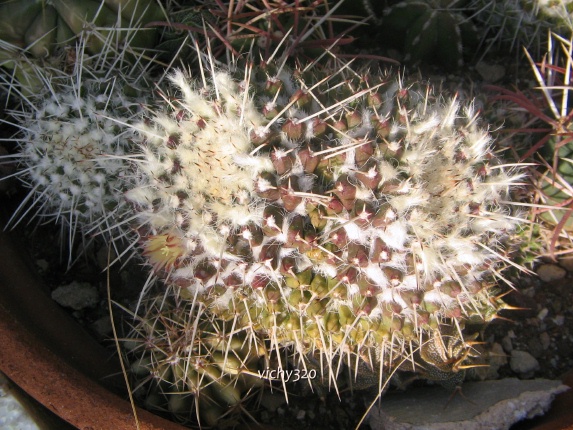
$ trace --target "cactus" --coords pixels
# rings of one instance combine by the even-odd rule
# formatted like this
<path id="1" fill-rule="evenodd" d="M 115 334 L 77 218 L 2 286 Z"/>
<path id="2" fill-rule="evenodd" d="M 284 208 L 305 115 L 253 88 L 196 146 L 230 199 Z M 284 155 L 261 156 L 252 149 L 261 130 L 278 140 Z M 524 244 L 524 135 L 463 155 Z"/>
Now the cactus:
<path id="1" fill-rule="evenodd" d="M 571 204 L 573 195 L 573 173 L 571 157 L 573 150 L 573 110 L 569 105 L 569 97 L 573 88 L 571 84 L 571 73 L 573 69 L 572 49 L 573 39 L 565 39 L 553 34 L 549 43 L 549 53 L 547 57 L 552 67 L 538 69 L 531 60 L 531 64 L 543 92 L 546 104 L 552 116 L 548 124 L 551 128 L 548 136 L 547 144 L 540 149 L 540 154 L 545 160 L 545 173 L 538 177 L 540 190 L 541 204 L 553 206 L 556 208 L 549 211 L 541 211 L 540 217 L 545 221 L 558 226 L 556 233 L 562 228 L 567 231 L 573 230 L 572 208 Z"/>
<path id="2" fill-rule="evenodd" d="M 494 87 L 499 93 L 493 100 L 500 101 L 507 101 L 511 107 L 517 107 L 526 114 L 523 123 L 513 130 L 515 134 L 521 134 L 527 138 L 534 137 L 531 145 L 515 145 L 520 161 L 533 161 L 536 165 L 530 168 L 532 184 L 536 192 L 532 202 L 532 220 L 537 222 L 541 220 L 553 227 L 548 249 L 552 254 L 563 231 L 573 231 L 572 205 L 573 187 L 573 172 L 571 164 L 571 157 L 573 149 L 573 111 L 569 102 L 572 88 L 571 77 L 573 70 L 572 50 L 573 40 L 564 38 L 555 33 L 551 33 L 547 42 L 548 50 L 542 63 L 535 63 L 531 55 L 526 50 L 526 54 L 539 87 L 525 92 L 515 91 Z"/>
<path id="3" fill-rule="evenodd" d="M 36 94 L 42 91 L 44 87 L 43 76 L 46 72 L 42 72 L 34 61 L 28 57 L 24 51 L 16 46 L 0 40 L 0 69 L 0 82 L 4 82 L 4 84 L 8 84 L 9 91 L 8 98 L 12 98 L 16 95 L 29 96 Z"/>
<path id="4" fill-rule="evenodd" d="M 18 162 L 19 168 L 15 174 L 30 191 L 13 214 L 8 224 L 14 227 L 31 215 L 43 221 L 57 221 L 62 227 L 62 239 L 67 240 L 70 262 L 76 237 L 88 238 L 99 233 L 106 233 L 107 238 L 118 238 L 118 231 L 109 234 L 108 229 L 120 221 L 129 209 L 122 198 L 129 176 L 127 158 L 133 150 L 132 139 L 134 132 L 127 124 L 140 109 L 141 98 L 136 95 L 145 87 L 145 76 L 140 69 L 133 68 L 134 77 L 122 74 L 119 70 L 107 69 L 108 63 L 102 63 L 100 70 L 92 70 L 76 62 L 72 75 L 56 70 L 50 70 L 51 74 L 45 74 L 43 70 L 32 65 L 35 75 L 40 77 L 44 87 L 37 95 L 24 97 L 20 107 L 9 112 L 18 131 L 14 138 L 19 148 L 9 158 Z M 16 91 L 16 87 L 9 83 L 8 91 Z"/>
<path id="5" fill-rule="evenodd" d="M 326 49 L 330 49 L 350 43 L 354 38 L 345 35 L 349 30 L 360 24 L 357 17 L 338 15 L 337 10 L 347 0 L 338 0 L 334 2 L 303 0 L 292 1 L 280 0 L 252 0 L 248 2 L 212 2 L 201 0 L 199 5 L 188 7 L 174 13 L 171 23 L 164 23 L 173 31 L 169 32 L 161 45 L 166 51 L 185 50 L 182 41 L 189 36 L 188 31 L 195 36 L 203 35 L 207 38 L 196 37 L 204 50 L 210 48 L 215 58 L 225 58 L 231 53 L 236 56 L 243 55 L 247 52 L 254 58 L 265 60 L 277 55 L 275 49 L 288 56 L 309 59 L 315 59 L 324 55 Z M 186 57 L 192 62 L 197 58 L 189 48 Z"/>
<path id="6" fill-rule="evenodd" d="M 126 355 L 134 381 L 134 394 L 149 410 L 168 411 L 178 421 L 189 424 L 196 423 L 205 428 L 240 419 L 238 413 L 248 398 L 253 396 L 265 383 L 259 372 L 264 367 L 265 345 L 250 331 L 244 328 L 237 328 L 208 314 L 204 309 L 181 297 L 178 291 L 168 288 L 166 292 L 146 297 L 141 315 L 136 315 L 126 310 L 133 318 L 132 329 L 122 341 L 128 351 Z"/>
<path id="7" fill-rule="evenodd" d="M 269 340 L 271 350 L 291 345 L 302 362 L 321 356 L 322 372 L 330 383 L 337 381 L 339 359 L 355 358 L 379 371 L 380 378 L 441 332 L 441 326 L 455 326 L 459 356 L 454 374 L 471 355 L 462 330 L 467 321 L 489 322 L 504 304 L 490 289 L 503 266 L 509 261 L 504 240 L 514 229 L 519 219 L 511 214 L 509 191 L 522 177 L 492 154 L 490 136 L 477 126 L 477 117 L 471 105 L 433 95 L 430 87 L 414 83 L 407 86 L 391 75 L 352 71 L 343 63 L 332 74 L 312 67 L 292 70 L 274 65 L 237 71 L 237 81 L 229 71 L 206 68 L 198 81 L 178 71 L 171 75 L 172 92 L 164 95 L 167 105 L 136 127 L 144 156 L 135 166 L 138 185 L 125 194 L 137 213 L 141 246 L 156 274 L 224 321 L 234 321 L 234 327 L 249 327 Z"/>
<path id="8" fill-rule="evenodd" d="M 157 35 L 154 29 L 134 29 L 148 22 L 162 18 L 162 8 L 152 0 L 85 0 L 81 1 L 73 0 L 23 0 L 18 2 L 10 1 L 0 1 L 0 39 L 15 46 L 25 50 L 38 58 L 44 58 L 51 55 L 55 47 L 69 44 L 77 36 L 82 35 L 90 54 L 100 54 L 109 52 L 110 44 L 117 47 L 121 44 L 126 44 L 135 49 L 152 49 Z M 108 38 L 112 32 L 114 37 Z"/>
<path id="9" fill-rule="evenodd" d="M 56 0 L 47 2 L 43 0 L 24 0 L 19 2 L 9 1 L 0 1 L 0 79 L 10 84 L 11 95 L 32 96 L 43 90 L 45 77 L 56 70 L 70 70 L 74 68 L 73 62 L 77 61 L 84 65 L 94 63 L 93 69 L 101 68 L 102 62 L 113 68 L 124 68 L 126 64 L 139 68 L 139 64 L 155 61 L 152 57 L 145 54 L 145 50 L 154 49 L 158 30 L 142 27 L 145 23 L 163 18 L 163 8 L 153 0 L 89 0 L 85 1 L 69 0 Z"/>
<path id="10" fill-rule="evenodd" d="M 531 50 L 535 49 L 535 55 L 540 54 L 545 47 L 545 42 L 548 31 L 567 32 L 573 31 L 573 21 L 571 17 L 573 10 L 573 3 L 569 0 L 561 0 L 557 2 L 550 1 L 524 0 L 506 0 L 502 1 L 482 0 L 473 0 L 469 6 L 475 13 L 473 18 L 477 25 L 484 30 L 481 46 L 486 46 L 484 54 L 493 48 L 504 49 L 508 47 L 511 51 L 520 52 L 523 47 Z"/>
<path id="11" fill-rule="evenodd" d="M 465 14 L 468 0 L 434 0 L 428 1 L 406 0 L 394 4 L 384 10 L 383 15 L 376 19 L 376 23 L 381 32 L 380 40 L 384 43 L 394 43 L 404 53 L 404 62 L 416 65 L 421 62 L 435 62 L 447 69 L 456 69 L 463 65 L 465 53 L 474 51 L 478 41 L 477 30 Z M 369 0 L 363 1 L 368 10 L 374 10 Z"/>

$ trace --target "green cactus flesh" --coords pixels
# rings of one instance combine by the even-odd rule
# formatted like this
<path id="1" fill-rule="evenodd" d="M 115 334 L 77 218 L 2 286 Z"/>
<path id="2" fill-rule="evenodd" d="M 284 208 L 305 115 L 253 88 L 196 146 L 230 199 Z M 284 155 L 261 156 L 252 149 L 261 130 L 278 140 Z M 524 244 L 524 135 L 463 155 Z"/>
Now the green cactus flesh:
<path id="1" fill-rule="evenodd" d="M 550 138 L 546 145 L 541 152 L 546 156 L 547 161 L 551 166 L 553 157 L 556 157 L 557 167 L 554 174 L 553 167 L 547 169 L 545 173 L 540 177 L 539 186 L 543 194 L 543 203 L 546 205 L 555 206 L 557 209 L 541 212 L 540 215 L 541 219 L 551 224 L 559 224 L 567 231 L 573 230 L 573 218 L 571 215 L 570 203 L 571 199 L 570 184 L 573 183 L 573 168 L 572 161 L 573 150 L 570 144 L 564 144 L 560 141 L 562 138 L 555 136 Z M 562 144 L 559 148 L 556 147 L 557 142 Z"/>
<path id="2" fill-rule="evenodd" d="M 463 14 L 467 1 L 463 0 L 429 1 L 404 0 L 387 8 L 379 22 L 384 41 L 394 40 L 403 45 L 398 47 L 403 50 L 405 63 L 417 64 L 422 61 L 427 62 L 437 62 L 445 68 L 454 69 L 464 64 L 464 50 L 477 46 L 478 39 L 476 30 L 472 23 Z"/>
<path id="3" fill-rule="evenodd" d="M 236 419 L 242 403 L 264 385 L 264 379 L 259 376 L 266 354 L 264 343 L 248 330 L 234 327 L 214 317 L 203 309 L 173 292 L 167 297 L 162 293 L 158 295 L 150 294 L 142 304 L 143 311 L 141 315 L 135 316 L 131 332 L 123 339 L 135 388 L 134 395 L 141 398 L 147 408 L 156 411 L 168 411 L 179 421 L 214 426 L 227 420 Z"/>
<path id="4" fill-rule="evenodd" d="M 137 49 L 152 49 L 157 35 L 155 30 L 139 28 L 148 22 L 162 19 L 162 12 L 160 6 L 151 0 L 138 1 L 134 0 L 85 0 L 81 1 L 71 0 L 23 0 L 18 2 L 8 1 L 0 2 L 0 40 L 26 50 L 36 57 L 44 58 L 52 54 L 56 47 L 66 45 L 77 36 L 82 35 L 90 54 L 102 54 L 110 51 L 110 45 L 128 42 L 129 47 Z"/>
<path id="5" fill-rule="evenodd" d="M 548 1 L 526 0 L 505 0 L 501 1 L 485 0 L 472 0 L 468 7 L 476 12 L 473 18 L 479 28 L 483 29 L 482 45 L 486 46 L 486 52 L 494 47 L 520 52 L 523 47 L 536 50 L 540 53 L 545 45 L 548 31 L 562 32 L 566 34 L 573 30 L 573 19 L 571 13 L 573 9 L 573 3 L 569 0 Z"/>

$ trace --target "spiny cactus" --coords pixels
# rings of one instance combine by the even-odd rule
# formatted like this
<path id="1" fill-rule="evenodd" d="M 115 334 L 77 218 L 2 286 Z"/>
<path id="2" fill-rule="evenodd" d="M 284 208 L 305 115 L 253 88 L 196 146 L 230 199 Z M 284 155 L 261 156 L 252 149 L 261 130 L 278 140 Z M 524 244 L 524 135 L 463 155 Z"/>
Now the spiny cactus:
<path id="1" fill-rule="evenodd" d="M 123 197 L 126 186 L 127 166 L 126 158 L 131 153 L 133 129 L 126 125 L 140 109 L 140 100 L 137 95 L 145 75 L 134 78 L 126 75 L 112 76 L 111 69 L 106 73 L 92 71 L 77 63 L 71 76 L 55 69 L 50 76 L 36 67 L 37 76 L 42 76 L 45 87 L 39 94 L 22 98 L 22 107 L 9 111 L 18 130 L 14 139 L 18 147 L 10 159 L 18 161 L 19 169 L 15 174 L 30 191 L 12 216 L 9 225 L 15 226 L 31 215 L 43 221 L 56 221 L 62 225 L 63 238 L 67 238 L 71 259 L 75 235 L 89 236 L 104 232 L 121 220 L 127 209 Z M 134 74 L 141 73 L 140 69 L 134 69 Z"/>
<path id="2" fill-rule="evenodd" d="M 341 357 L 358 357 L 382 373 L 416 351 L 446 324 L 455 326 L 461 345 L 465 321 L 490 321 L 503 304 L 490 288 L 507 260 L 504 241 L 519 220 L 511 214 L 509 191 L 522 177 L 493 154 L 489 134 L 478 126 L 473 106 L 432 95 L 431 88 L 420 84 L 404 85 L 392 75 L 353 71 L 341 63 L 335 74 L 304 67 L 293 71 L 275 65 L 238 71 L 238 81 L 226 70 L 205 69 L 200 80 L 193 80 L 180 71 L 171 75 L 172 93 L 164 95 L 166 106 L 136 127 L 144 157 L 137 164 L 136 180 L 139 185 L 125 194 L 137 212 L 141 246 L 157 274 L 167 282 L 180 287 L 191 300 L 206 307 L 219 318 L 266 335 L 273 349 L 290 344 L 302 358 L 315 354 L 324 358 L 323 376 L 334 383 L 338 371 L 336 363 Z"/>
<path id="3" fill-rule="evenodd" d="M 523 91 L 513 91 L 497 87 L 492 88 L 498 93 L 493 100 L 506 104 L 502 107 L 522 112 L 521 121 L 517 123 L 512 131 L 517 138 L 513 137 L 517 158 L 521 161 L 529 161 L 535 164 L 529 167 L 534 195 L 526 205 L 532 206 L 531 217 L 533 224 L 539 230 L 541 220 L 551 226 L 549 245 L 547 250 L 536 248 L 537 254 L 547 251 L 553 253 L 563 233 L 573 231 L 572 203 L 573 199 L 573 171 L 571 161 L 573 149 L 573 110 L 571 106 L 571 73 L 573 69 L 572 49 L 573 39 L 568 39 L 552 32 L 547 41 L 548 51 L 542 56 L 543 61 L 535 62 L 530 53 L 525 51 L 539 87 Z M 534 236 L 530 241 L 536 241 Z"/>
<path id="4" fill-rule="evenodd" d="M 25 97 L 41 92 L 44 88 L 43 75 L 44 75 L 35 62 L 26 55 L 25 51 L 9 43 L 0 40 L 0 82 L 6 83 L 1 87 L 8 90 L 8 99 L 21 95 Z M 51 69 L 46 64 L 46 70 Z M 54 60 L 58 64 L 59 58 Z"/>
<path id="5" fill-rule="evenodd" d="M 102 62 L 110 69 L 123 69 L 127 65 L 139 69 L 142 63 L 154 64 L 154 55 L 148 55 L 144 51 L 154 49 L 158 31 L 153 28 L 142 28 L 149 21 L 161 19 L 164 14 L 163 8 L 153 0 L 89 0 L 85 1 L 67 0 L 42 1 L 36 0 L 0 1 L 0 80 L 8 83 L 12 95 L 32 96 L 43 91 L 45 79 L 50 79 L 49 75 L 60 70 L 72 71 L 75 61 L 87 68 L 88 63 L 93 70 L 101 69 Z"/>
<path id="6" fill-rule="evenodd" d="M 491 48 L 508 48 L 513 51 L 520 52 L 523 47 L 535 51 L 535 55 L 539 54 L 543 49 L 548 31 L 567 32 L 573 31 L 573 21 L 571 13 L 573 12 L 573 3 L 569 0 L 552 1 L 540 0 L 505 0 L 501 1 L 485 0 L 473 0 L 468 7 L 475 11 L 473 18 L 477 25 L 483 29 L 484 34 L 481 44 L 487 47 L 483 50 L 487 53 Z"/>
<path id="7" fill-rule="evenodd" d="M 123 340 L 134 381 L 134 393 L 148 409 L 158 411 L 169 411 L 177 421 L 199 424 L 202 428 L 240 419 L 239 414 L 243 404 L 265 384 L 260 374 L 265 365 L 266 352 L 264 343 L 249 330 L 233 326 L 212 316 L 203 308 L 181 297 L 180 293 L 172 288 L 165 292 L 147 297 L 142 305 L 141 316 L 128 312 L 133 316 L 132 329 Z"/>
<path id="8" fill-rule="evenodd" d="M 168 51 L 186 50 L 183 41 L 192 35 L 205 50 L 209 47 L 215 58 L 225 58 L 231 53 L 236 56 L 243 55 L 248 51 L 255 58 L 269 59 L 277 50 L 291 57 L 314 59 L 322 57 L 326 50 L 350 43 L 354 39 L 346 35 L 352 28 L 360 25 L 359 17 L 340 15 L 337 11 L 346 0 L 339 0 L 332 2 L 321 0 L 253 0 L 246 2 L 215 2 L 200 0 L 199 4 L 184 8 L 174 13 L 170 23 L 165 23 L 170 30 L 161 47 Z M 180 55 L 194 62 L 196 57 L 192 48 Z"/>

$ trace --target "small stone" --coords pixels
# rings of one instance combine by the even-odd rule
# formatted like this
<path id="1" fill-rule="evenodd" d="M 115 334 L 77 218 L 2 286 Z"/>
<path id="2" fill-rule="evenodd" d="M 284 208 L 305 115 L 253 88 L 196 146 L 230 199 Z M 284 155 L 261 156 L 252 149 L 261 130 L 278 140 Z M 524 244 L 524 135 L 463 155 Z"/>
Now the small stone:
<path id="1" fill-rule="evenodd" d="M 261 422 L 266 423 L 270 422 L 270 414 L 266 411 L 262 411 L 260 415 Z"/>
<path id="2" fill-rule="evenodd" d="M 506 335 L 501 341 L 501 344 L 503 348 L 507 353 L 511 353 L 513 349 L 513 346 L 512 341 L 510 336 Z"/>
<path id="3" fill-rule="evenodd" d="M 266 409 L 271 412 L 279 411 L 277 410 L 287 402 L 284 395 L 280 393 L 266 393 L 261 399 L 261 405 Z"/>
<path id="4" fill-rule="evenodd" d="M 541 280 L 545 282 L 549 282 L 561 279 L 565 277 L 566 273 L 565 269 L 555 264 L 542 264 L 537 270 L 537 274 Z"/>
<path id="5" fill-rule="evenodd" d="M 492 83 L 498 81 L 505 76 L 505 67 L 501 65 L 491 65 L 485 62 L 481 61 L 476 66 L 476 70 L 480 75 L 484 81 Z"/>
<path id="6" fill-rule="evenodd" d="M 53 291 L 51 295 L 52 299 L 62 306 L 71 308 L 75 310 L 80 310 L 91 307 L 95 307 L 99 301 L 99 296 L 97 288 L 89 283 L 75 281 L 67 285 L 60 286 Z"/>
<path id="7" fill-rule="evenodd" d="M 536 358 L 532 356 L 529 352 L 518 350 L 514 350 L 511 352 L 510 365 L 511 369 L 518 374 L 524 378 L 528 378 L 533 376 L 534 372 L 539 369 L 539 363 Z"/>
<path id="8" fill-rule="evenodd" d="M 304 419 L 306 415 L 306 411 L 304 410 L 299 410 L 296 416 L 296 419 L 299 420 L 304 420 Z"/>
<path id="9" fill-rule="evenodd" d="M 112 246 L 111 250 L 111 254 L 107 247 L 101 247 L 97 252 L 96 256 L 96 260 L 98 265 L 102 270 L 108 267 L 108 252 L 109 254 L 109 263 L 111 263 L 117 258 L 117 254 Z"/>
<path id="10" fill-rule="evenodd" d="M 37 261 L 36 259 L 36 264 L 41 272 L 45 272 L 49 267 L 49 264 L 47 260 L 43 259 L 38 259 Z"/>
<path id="11" fill-rule="evenodd" d="M 559 265 L 569 272 L 573 272 L 573 257 L 569 256 L 570 257 L 561 258 L 559 261 Z"/>
<path id="12" fill-rule="evenodd" d="M 564 324 L 565 320 L 564 316 L 562 315 L 557 315 L 557 316 L 553 318 L 553 320 L 557 326 L 562 326 Z"/>
<path id="13" fill-rule="evenodd" d="M 112 324 L 110 316 L 104 316 L 94 321 L 89 327 L 97 334 L 100 339 L 107 339 L 113 332 Z"/>
<path id="14" fill-rule="evenodd" d="M 539 336 L 540 342 L 541 344 L 543 349 L 546 350 L 549 348 L 551 341 L 551 339 L 548 333 L 546 332 L 542 332 Z"/>
<path id="15" fill-rule="evenodd" d="M 532 356 L 536 358 L 540 358 L 542 356 L 543 352 L 543 347 L 539 338 L 540 337 L 531 337 L 527 342 L 527 349 L 528 351 Z"/>
<path id="16" fill-rule="evenodd" d="M 547 315 L 549 311 L 548 310 L 547 308 L 544 308 L 538 313 L 537 318 L 542 321 Z"/>
<path id="17" fill-rule="evenodd" d="M 508 359 L 501 344 L 497 343 L 493 343 L 489 352 L 488 361 L 488 366 L 476 368 L 476 370 L 480 369 L 484 372 L 483 377 L 484 380 L 494 380 L 499 378 L 499 374 L 498 372 L 499 368 L 507 364 Z"/>

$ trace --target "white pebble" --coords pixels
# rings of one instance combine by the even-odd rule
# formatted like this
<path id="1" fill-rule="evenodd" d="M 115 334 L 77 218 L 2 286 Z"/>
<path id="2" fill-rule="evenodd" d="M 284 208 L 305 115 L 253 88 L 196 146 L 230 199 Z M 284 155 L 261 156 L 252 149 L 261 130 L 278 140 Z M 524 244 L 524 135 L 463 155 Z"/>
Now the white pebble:
<path id="1" fill-rule="evenodd" d="M 534 376 L 532 375 L 528 375 L 539 369 L 539 363 L 536 358 L 526 351 L 516 350 L 511 351 L 510 365 L 511 369 L 515 372 L 521 375 L 526 376 Z"/>

